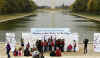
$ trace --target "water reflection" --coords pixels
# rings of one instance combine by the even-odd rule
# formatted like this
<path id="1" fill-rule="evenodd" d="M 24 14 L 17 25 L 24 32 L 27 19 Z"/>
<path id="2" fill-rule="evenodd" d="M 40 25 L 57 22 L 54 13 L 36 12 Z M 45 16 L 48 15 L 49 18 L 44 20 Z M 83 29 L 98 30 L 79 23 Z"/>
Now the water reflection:
<path id="1" fill-rule="evenodd" d="M 97 23 L 96 21 L 90 20 L 83 18 L 70 15 L 70 13 L 64 10 L 60 11 L 53 11 L 53 14 L 52 11 L 47 11 L 39 10 L 35 12 L 38 12 L 34 15 L 36 16 L 31 16 L 22 18 L 15 20 L 9 21 L 2 23 L 0 23 L 0 32 L 1 30 L 0 34 L 1 38 L 0 38 L 1 40 L 0 41 L 3 41 L 4 39 L 4 37 L 3 37 L 6 32 L 15 32 L 17 37 L 17 41 L 20 37 L 19 34 L 19 32 L 21 36 L 21 31 L 22 32 L 26 32 L 30 31 L 30 29 L 35 27 L 36 28 L 70 28 L 72 32 L 78 32 L 80 36 L 80 41 L 81 43 L 84 38 L 88 38 L 92 41 L 93 40 L 93 36 L 94 32 L 100 32 L 100 22 Z"/>

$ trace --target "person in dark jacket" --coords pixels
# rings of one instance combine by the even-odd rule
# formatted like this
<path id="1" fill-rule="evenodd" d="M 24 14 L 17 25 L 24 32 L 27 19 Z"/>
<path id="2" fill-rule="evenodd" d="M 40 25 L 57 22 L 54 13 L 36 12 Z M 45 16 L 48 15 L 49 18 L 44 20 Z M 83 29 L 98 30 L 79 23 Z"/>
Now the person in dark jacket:
<path id="1" fill-rule="evenodd" d="M 24 39 L 21 38 L 21 47 L 24 47 Z"/>
<path id="2" fill-rule="evenodd" d="M 83 41 L 84 47 L 84 54 L 88 53 L 87 52 L 87 45 L 89 41 L 88 39 L 84 39 Z"/>
<path id="3" fill-rule="evenodd" d="M 77 41 L 73 40 L 73 44 L 74 52 L 76 52 L 76 42 Z"/>
<path id="4" fill-rule="evenodd" d="M 56 56 L 56 55 L 55 51 L 51 51 L 50 54 L 50 56 Z"/>
<path id="5" fill-rule="evenodd" d="M 36 46 L 39 52 L 40 52 L 39 49 L 40 48 L 39 45 L 39 40 L 36 41 Z"/>
<path id="6" fill-rule="evenodd" d="M 60 48 L 63 53 L 64 51 L 64 39 L 61 39 L 60 42 Z"/>
<path id="7" fill-rule="evenodd" d="M 51 48 L 51 41 L 52 40 L 48 39 L 48 45 L 49 49 L 48 47 L 49 51 L 53 50 Z"/>
<path id="8" fill-rule="evenodd" d="M 7 43 L 6 50 L 6 52 L 8 56 L 8 58 L 10 58 L 10 53 L 9 55 L 11 48 L 9 43 Z"/>
<path id="9" fill-rule="evenodd" d="M 30 48 L 30 44 L 29 41 L 26 47 L 29 48 Z"/>
<path id="10" fill-rule="evenodd" d="M 24 56 L 30 56 L 30 52 L 28 47 L 26 47 L 26 49 L 24 51 Z"/>

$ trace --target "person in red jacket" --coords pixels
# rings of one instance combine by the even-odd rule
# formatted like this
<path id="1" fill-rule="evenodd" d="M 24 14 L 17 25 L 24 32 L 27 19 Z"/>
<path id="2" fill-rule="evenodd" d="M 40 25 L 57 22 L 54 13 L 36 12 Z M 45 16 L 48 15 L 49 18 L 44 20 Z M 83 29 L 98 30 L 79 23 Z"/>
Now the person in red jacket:
<path id="1" fill-rule="evenodd" d="M 52 49 L 53 52 L 54 50 L 54 45 L 55 47 L 53 39 L 51 43 Z"/>
<path id="2" fill-rule="evenodd" d="M 70 52 L 72 51 L 72 45 L 70 43 L 67 48 L 67 51 Z"/>
<path id="3" fill-rule="evenodd" d="M 44 48 L 44 52 L 48 51 L 47 50 L 47 46 L 48 44 L 46 40 L 44 40 L 43 44 Z"/>
<path id="4" fill-rule="evenodd" d="M 58 47 L 56 50 L 56 56 L 61 56 L 61 51 Z"/>

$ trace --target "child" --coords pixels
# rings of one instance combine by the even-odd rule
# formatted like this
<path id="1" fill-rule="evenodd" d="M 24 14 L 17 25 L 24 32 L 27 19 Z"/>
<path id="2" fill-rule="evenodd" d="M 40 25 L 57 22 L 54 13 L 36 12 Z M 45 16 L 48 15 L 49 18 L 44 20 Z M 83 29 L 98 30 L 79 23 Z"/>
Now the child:
<path id="1" fill-rule="evenodd" d="M 18 52 L 18 56 L 22 56 L 22 48 L 19 48 Z"/>
<path id="2" fill-rule="evenodd" d="M 67 51 L 70 52 L 72 51 L 72 45 L 70 43 L 67 48 Z"/>
<path id="3" fill-rule="evenodd" d="M 16 48 L 15 49 L 13 53 L 14 56 L 18 56 L 18 52 Z"/>
<path id="4" fill-rule="evenodd" d="M 61 56 L 61 51 L 58 47 L 56 50 L 56 56 Z"/>

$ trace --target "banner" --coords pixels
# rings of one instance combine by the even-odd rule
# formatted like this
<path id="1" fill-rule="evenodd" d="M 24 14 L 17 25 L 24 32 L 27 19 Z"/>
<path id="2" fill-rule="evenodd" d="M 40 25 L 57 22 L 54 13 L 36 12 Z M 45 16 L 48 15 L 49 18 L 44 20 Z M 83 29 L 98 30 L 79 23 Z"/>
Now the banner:
<path id="1" fill-rule="evenodd" d="M 65 44 L 64 51 L 67 51 L 67 48 L 70 43 L 73 47 L 74 40 L 76 43 L 76 51 L 78 51 L 79 50 L 78 45 L 79 36 L 78 33 L 72 33 L 65 36 Z"/>
<path id="2" fill-rule="evenodd" d="M 63 39 L 65 42 L 64 52 L 65 51 L 67 51 L 67 48 L 70 43 L 73 47 L 73 42 L 75 39 L 76 45 L 76 49 L 78 52 L 78 37 L 79 39 L 78 33 L 72 33 L 71 34 L 70 29 L 66 28 L 32 28 L 31 31 L 31 33 L 22 33 L 22 38 L 24 39 L 25 47 L 28 43 L 29 42 L 31 47 L 35 46 L 36 47 L 35 45 L 37 44 L 35 44 L 37 40 L 41 40 L 44 41 L 44 40 L 48 41 L 48 39 L 52 38 L 53 39 L 57 39 L 55 40 L 59 39 Z"/>
<path id="3" fill-rule="evenodd" d="M 24 39 L 24 48 L 26 48 L 27 44 L 30 43 L 30 44 L 31 49 L 34 45 L 35 47 L 36 37 L 32 36 L 32 33 L 22 33 L 22 39 Z"/>
<path id="4" fill-rule="evenodd" d="M 94 51 L 96 52 L 100 52 L 100 33 L 94 33 L 94 38 L 93 43 Z"/>

